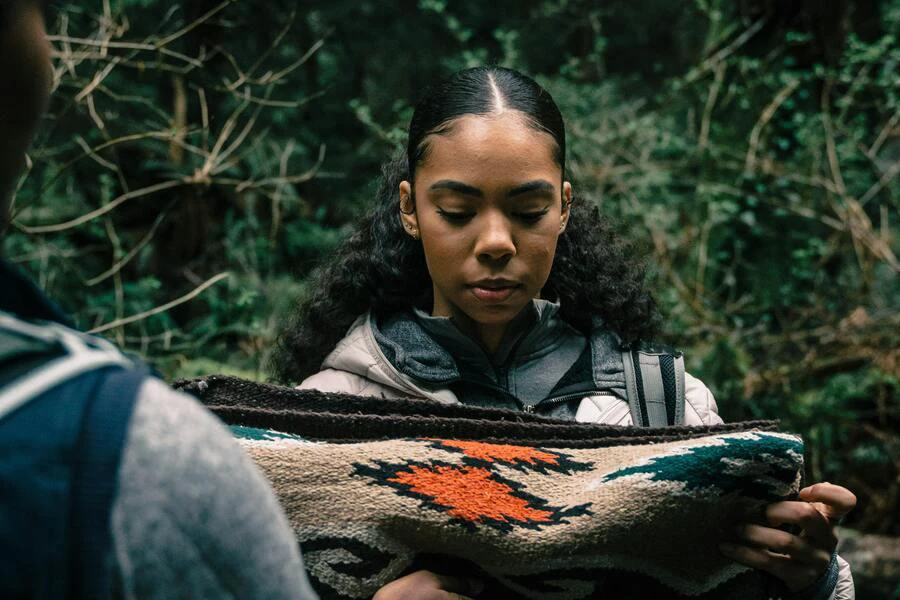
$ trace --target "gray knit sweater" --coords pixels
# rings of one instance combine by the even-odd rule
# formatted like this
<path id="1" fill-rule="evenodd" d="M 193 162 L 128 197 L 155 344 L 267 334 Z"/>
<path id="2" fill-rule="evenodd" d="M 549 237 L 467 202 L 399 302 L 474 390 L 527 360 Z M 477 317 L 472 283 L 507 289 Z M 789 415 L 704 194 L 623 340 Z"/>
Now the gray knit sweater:
<path id="1" fill-rule="evenodd" d="M 118 494 L 112 510 L 113 557 L 111 561 L 118 583 L 119 597 L 147 599 L 178 598 L 303 599 L 316 597 L 306 578 L 296 539 L 266 480 L 248 456 L 240 449 L 224 426 L 194 399 L 172 390 L 158 380 L 150 379 L 142 386 L 131 420 L 120 467 Z"/>

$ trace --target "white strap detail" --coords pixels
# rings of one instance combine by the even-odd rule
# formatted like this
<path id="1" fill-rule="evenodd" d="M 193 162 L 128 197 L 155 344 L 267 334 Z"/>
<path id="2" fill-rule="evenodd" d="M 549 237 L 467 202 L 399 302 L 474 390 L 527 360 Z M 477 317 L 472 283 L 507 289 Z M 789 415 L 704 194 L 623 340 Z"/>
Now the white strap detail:
<path id="1" fill-rule="evenodd" d="M 683 355 L 676 355 L 674 359 L 676 394 L 675 419 L 675 425 L 679 426 L 685 424 L 685 408 L 686 398 L 685 375 L 684 359 Z"/>
<path id="2" fill-rule="evenodd" d="M 131 366 L 132 362 L 107 341 L 99 338 L 84 338 L 75 332 L 56 324 L 36 325 L 25 322 L 0 314 L 0 326 L 16 331 L 24 335 L 61 343 L 69 353 L 50 362 L 0 390 L 0 420 L 32 399 L 52 388 L 81 374 L 108 366 L 119 365 L 125 367 Z"/>

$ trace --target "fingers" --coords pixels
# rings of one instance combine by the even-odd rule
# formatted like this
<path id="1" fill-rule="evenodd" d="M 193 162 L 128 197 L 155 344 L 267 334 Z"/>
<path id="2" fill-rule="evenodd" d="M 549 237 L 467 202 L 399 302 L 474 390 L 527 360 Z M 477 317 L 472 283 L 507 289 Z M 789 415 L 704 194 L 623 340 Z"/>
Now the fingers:
<path id="1" fill-rule="evenodd" d="M 484 586 L 482 582 L 476 579 L 458 577 L 443 575 L 425 571 L 421 573 L 427 573 L 436 579 L 439 585 L 439 589 L 459 595 L 468 596 L 475 596 L 481 592 Z"/>
<path id="2" fill-rule="evenodd" d="M 812 544 L 826 551 L 830 554 L 836 546 L 838 540 L 835 534 L 833 525 L 820 510 L 813 505 L 803 501 L 787 501 L 771 504 L 766 508 L 765 515 L 769 524 L 774 527 L 786 524 L 795 525 L 803 530 L 803 535 L 807 537 Z"/>
<path id="3" fill-rule="evenodd" d="M 420 570 L 401 577 L 381 588 L 375 595 L 373 600 L 391 600 L 395 599 L 410 600 L 460 600 L 478 595 L 483 589 L 483 584 L 480 580 L 438 574 L 430 571 Z"/>
<path id="4" fill-rule="evenodd" d="M 827 482 L 823 482 L 801 489 L 799 495 L 801 500 L 815 504 L 817 509 L 825 515 L 830 521 L 837 522 L 855 508 L 857 497 L 849 489 Z"/>
<path id="5" fill-rule="evenodd" d="M 737 527 L 738 543 L 726 543 L 719 546 L 723 554 L 742 564 L 767 572 L 780 579 L 794 592 L 816 582 L 828 569 L 837 541 L 835 526 L 840 519 L 855 507 L 857 497 L 847 489 L 827 482 L 813 485 L 799 491 L 799 501 L 786 501 L 773 503 L 766 508 L 765 515 L 768 526 L 753 523 Z M 796 534 L 776 528 L 784 525 L 792 525 L 800 529 L 802 533 Z"/>
<path id="6" fill-rule="evenodd" d="M 778 529 L 752 524 L 740 526 L 737 531 L 739 540 L 747 545 L 769 550 L 774 553 L 789 556 L 794 560 L 812 566 L 819 571 L 828 566 L 831 556 L 830 552 L 810 543 L 804 538 Z"/>
<path id="7" fill-rule="evenodd" d="M 781 554 L 774 553 L 764 548 L 727 543 L 719 546 L 722 553 L 732 559 L 745 565 L 768 573 L 783 581 L 791 591 L 797 591 L 805 588 L 816 582 L 824 569 L 817 569 L 815 566 L 794 561 L 791 557 Z"/>

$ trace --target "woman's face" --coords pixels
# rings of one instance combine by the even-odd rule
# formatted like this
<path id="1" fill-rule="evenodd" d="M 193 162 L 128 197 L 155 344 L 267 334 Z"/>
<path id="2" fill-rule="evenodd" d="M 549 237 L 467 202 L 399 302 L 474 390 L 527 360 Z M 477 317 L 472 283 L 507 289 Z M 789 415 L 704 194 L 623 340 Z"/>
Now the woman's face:
<path id="1" fill-rule="evenodd" d="M 431 136 L 426 158 L 416 169 L 414 187 L 405 181 L 400 184 L 401 217 L 407 232 L 420 236 L 434 291 L 434 316 L 467 317 L 489 347 L 500 338 L 507 324 L 539 293 L 549 277 L 559 235 L 566 226 L 572 194 L 570 183 L 562 181 L 561 166 L 554 160 L 555 142 L 550 135 L 532 128 L 519 111 L 508 111 L 495 115 L 460 117 L 447 134 Z"/>

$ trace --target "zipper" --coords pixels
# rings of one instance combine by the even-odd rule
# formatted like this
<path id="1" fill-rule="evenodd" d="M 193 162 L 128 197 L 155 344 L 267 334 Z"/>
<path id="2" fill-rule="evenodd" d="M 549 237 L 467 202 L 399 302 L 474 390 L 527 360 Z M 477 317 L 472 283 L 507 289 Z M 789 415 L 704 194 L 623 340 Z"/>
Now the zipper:
<path id="1" fill-rule="evenodd" d="M 507 390 L 495 384 L 478 381 L 470 381 L 466 383 L 494 392 L 515 404 L 518 408 L 524 412 L 533 412 L 528 405 L 527 405 L 514 395 Z"/>
<path id="2" fill-rule="evenodd" d="M 536 414 L 539 409 L 556 405 L 576 399 L 581 399 L 594 394 L 601 393 L 600 390 L 588 390 L 580 392 L 567 394 L 551 398 L 544 399 L 533 405 L 524 405 L 523 411 L 530 414 Z"/>

